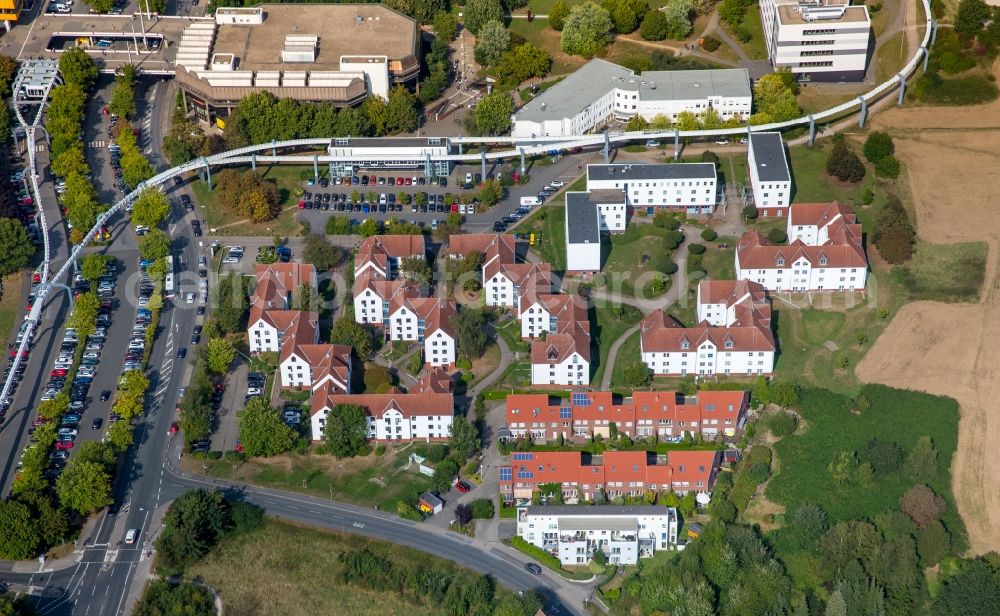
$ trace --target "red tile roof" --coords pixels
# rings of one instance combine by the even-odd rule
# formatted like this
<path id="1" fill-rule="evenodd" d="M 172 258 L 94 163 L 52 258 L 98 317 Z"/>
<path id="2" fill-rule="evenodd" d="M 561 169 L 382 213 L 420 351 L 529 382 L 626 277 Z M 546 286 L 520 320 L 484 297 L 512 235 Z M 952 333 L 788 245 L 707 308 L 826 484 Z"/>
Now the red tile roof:
<path id="1" fill-rule="evenodd" d="M 443 369 L 437 368 L 432 370 L 421 379 L 410 391 L 412 393 L 448 393 L 452 391 L 452 380 L 450 375 Z"/>
<path id="2" fill-rule="evenodd" d="M 512 260 L 515 253 L 515 241 L 513 235 L 505 234 L 488 233 L 486 234 L 467 234 L 451 235 L 448 241 L 447 254 L 454 256 L 464 256 L 472 252 L 478 252 L 484 255 L 484 263 L 486 254 L 494 244 L 498 244 L 494 254 L 510 254 Z"/>
<path id="3" fill-rule="evenodd" d="M 369 417 L 380 417 L 387 411 L 396 409 L 405 417 L 422 416 L 454 415 L 453 397 L 451 393 L 385 393 L 383 394 L 347 394 L 329 395 L 314 401 L 310 406 L 313 415 L 338 404 L 345 404 L 361 406 Z"/>
<path id="4" fill-rule="evenodd" d="M 673 480 L 675 484 L 688 482 L 688 487 L 695 488 L 701 481 L 701 487 L 706 490 L 711 486 L 714 473 L 720 461 L 721 452 L 715 450 L 705 451 L 683 451 L 675 450 L 667 453 L 667 460 L 674 473 Z"/>
<path id="5" fill-rule="evenodd" d="M 252 325 L 258 321 L 263 320 L 280 333 L 283 341 L 297 339 L 305 343 L 311 343 L 315 341 L 318 330 L 318 313 L 294 310 L 263 310 L 255 306 L 251 311 L 249 323 Z"/>
<path id="6" fill-rule="evenodd" d="M 718 349 L 732 352 L 759 351 L 775 351 L 774 338 L 769 326 L 770 312 L 765 315 L 754 312 L 747 313 L 748 320 L 741 320 L 728 327 L 716 327 L 704 322 L 694 327 L 684 327 L 661 311 L 654 311 L 645 317 L 640 324 L 641 338 L 641 348 L 643 352 L 694 352 L 704 341 L 711 341 Z M 687 342 L 687 349 L 682 345 Z M 733 343 L 727 347 L 727 342 Z"/>
<path id="7" fill-rule="evenodd" d="M 789 209 L 789 225 L 794 226 L 816 226 L 821 227 L 842 216 L 847 223 L 854 223 L 856 219 L 850 206 L 836 202 L 830 203 L 795 203 Z"/>
<path id="8" fill-rule="evenodd" d="M 808 246 L 799 239 L 788 245 L 774 246 L 756 230 L 749 231 L 741 237 L 736 247 L 738 263 L 741 269 L 790 269 L 799 258 L 804 258 L 814 267 L 843 268 L 867 268 L 867 260 L 861 242 L 860 226 L 834 222 L 829 231 L 830 241 L 818 246 Z M 826 263 L 821 265 L 825 257 Z"/>
<path id="9" fill-rule="evenodd" d="M 372 290 L 376 296 L 385 301 L 399 301 L 403 298 L 417 298 L 420 293 L 419 285 L 412 281 L 404 279 L 388 280 L 373 274 L 369 271 L 356 278 L 353 287 L 353 295 L 356 297 L 368 289 Z"/>
<path id="10" fill-rule="evenodd" d="M 303 284 L 308 284 L 315 288 L 317 284 L 316 268 L 311 264 L 305 263 L 275 263 L 273 264 L 256 264 L 255 269 L 255 289 L 251 299 L 251 304 L 262 309 L 271 309 L 284 310 L 288 308 L 291 296 L 297 288 Z"/>
<path id="11" fill-rule="evenodd" d="M 743 298 L 749 295 L 752 302 L 757 303 L 767 303 L 767 293 L 765 287 L 759 283 L 747 280 L 703 280 L 699 283 L 698 292 L 699 302 L 703 304 L 723 304 L 728 307 L 732 306 Z"/>
<path id="12" fill-rule="evenodd" d="M 568 333 L 549 334 L 544 341 L 540 340 L 533 342 L 531 346 L 531 364 L 560 364 L 576 353 L 585 361 L 590 362 L 590 337 L 588 332 L 581 329 Z"/>

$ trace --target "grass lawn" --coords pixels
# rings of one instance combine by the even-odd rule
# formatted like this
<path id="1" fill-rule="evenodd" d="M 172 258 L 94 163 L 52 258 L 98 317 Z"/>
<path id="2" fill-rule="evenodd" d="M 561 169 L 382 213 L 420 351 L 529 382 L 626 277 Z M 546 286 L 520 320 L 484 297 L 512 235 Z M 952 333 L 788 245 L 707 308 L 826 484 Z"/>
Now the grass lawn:
<path id="1" fill-rule="evenodd" d="M 611 236 L 610 242 L 602 239 L 602 253 L 605 253 L 602 269 L 606 282 L 606 290 L 639 297 L 654 298 L 666 292 L 669 287 L 670 276 L 663 273 L 671 262 L 672 251 L 665 249 L 661 241 L 669 231 L 650 224 L 638 224 L 634 223 L 628 226 L 626 232 Z M 653 284 L 659 279 L 659 289 L 654 291 Z"/>
<path id="2" fill-rule="evenodd" d="M 536 233 L 535 249 L 543 261 L 551 264 L 553 270 L 560 273 L 565 271 L 566 267 L 565 238 L 565 203 L 561 195 L 557 195 L 546 205 L 536 208 L 534 212 L 512 230 L 518 233 Z"/>
<path id="3" fill-rule="evenodd" d="M 598 353 L 596 357 L 591 357 L 592 382 L 600 382 L 603 373 L 606 368 L 607 358 L 611 345 L 642 318 L 642 312 L 630 306 L 625 307 L 621 316 L 611 307 L 602 306 L 594 309 L 591 325 L 591 333 L 592 341 L 597 345 Z M 619 360 L 615 363 L 621 363 L 621 354 Z"/>
<path id="4" fill-rule="evenodd" d="M 579 56 L 573 56 L 563 53 L 560 46 L 561 33 L 550 28 L 546 19 L 537 19 L 530 22 L 526 19 L 513 19 L 510 24 L 509 29 L 512 34 L 534 44 L 549 53 L 553 61 L 550 73 L 556 75 L 571 73 L 585 64 L 586 60 Z"/>
<path id="5" fill-rule="evenodd" d="M 3 276 L 3 291 L 0 297 L 0 335 L 5 340 L 10 340 L 13 328 L 17 322 L 20 315 L 20 302 L 23 273 L 17 272 Z"/>
<path id="6" fill-rule="evenodd" d="M 876 49 L 874 59 L 876 83 L 881 83 L 887 80 L 899 72 L 905 65 L 909 58 L 906 33 L 901 31 L 888 39 L 880 42 Z"/>
<path id="7" fill-rule="evenodd" d="M 258 167 L 259 172 L 266 178 L 275 180 L 280 192 L 283 211 L 276 219 L 262 223 L 245 222 L 233 224 L 245 219 L 225 208 L 219 203 L 215 191 L 209 191 L 207 184 L 200 180 L 194 180 L 191 184 L 197 204 L 204 208 L 206 231 L 217 229 L 216 235 L 297 236 L 300 232 L 300 226 L 296 215 L 297 211 L 295 189 L 302 187 L 302 174 L 311 175 L 312 167 L 286 166 Z"/>
<path id="8" fill-rule="evenodd" d="M 773 447 L 781 468 L 771 480 L 766 490 L 767 497 L 792 511 L 800 503 L 816 503 L 826 511 L 831 523 L 848 519 L 869 518 L 884 510 L 898 509 L 901 495 L 915 483 L 926 483 L 949 503 L 942 520 L 960 548 L 966 544 L 964 527 L 955 507 L 950 485 L 949 467 L 957 444 L 958 406 L 954 400 L 911 391 L 898 390 L 878 385 L 866 385 L 861 392 L 871 405 L 866 409 L 854 413 L 849 399 L 825 390 L 809 389 L 803 391 L 799 408 L 806 427 L 795 434 L 781 439 Z M 827 467 L 839 451 L 857 451 L 859 461 L 865 462 L 866 443 L 873 437 L 896 443 L 906 455 L 919 438 L 930 435 L 938 454 L 938 472 L 917 482 L 894 471 L 877 477 L 873 487 L 851 484 L 841 487 L 834 485 Z"/>
<path id="9" fill-rule="evenodd" d="M 916 246 L 913 258 L 904 266 L 894 267 L 891 272 L 891 277 L 908 291 L 911 300 L 930 300 L 948 302 L 972 302 L 977 301 L 984 279 L 988 247 L 985 242 L 976 242 L 942 245 L 919 242 Z"/>
<path id="10" fill-rule="evenodd" d="M 752 60 L 767 60 L 767 52 L 760 15 L 760 9 L 758 4 L 753 4 L 747 11 L 741 25 L 735 30 L 723 21 L 719 23 L 740 46 L 748 57 Z M 745 43 L 740 40 L 736 30 L 746 31 L 751 34 L 750 40 Z"/>
<path id="11" fill-rule="evenodd" d="M 630 335 L 625 341 L 619 349 L 614 366 L 612 368 L 612 375 L 610 383 L 612 389 L 623 389 L 627 390 L 632 387 L 625 380 L 623 373 L 625 367 L 635 362 L 640 360 L 640 344 L 641 332 L 637 331 Z"/>
<path id="12" fill-rule="evenodd" d="M 735 280 L 735 246 L 738 238 L 732 237 L 720 237 L 712 242 L 702 242 L 707 249 L 702 258 L 702 265 L 706 272 L 709 279 L 720 280 Z M 726 244 L 727 248 L 722 248 L 720 244 Z"/>
<path id="13" fill-rule="evenodd" d="M 830 139 L 818 141 L 812 148 L 804 144 L 790 147 L 790 162 L 793 178 L 793 203 L 810 203 L 831 202 L 837 200 L 851 204 L 860 203 L 865 189 L 875 185 L 874 174 L 870 168 L 864 178 L 856 184 L 843 183 L 827 175 L 825 170 L 827 154 L 831 148 Z M 861 157 L 860 147 L 854 146 L 855 152 Z"/>
<path id="14" fill-rule="evenodd" d="M 451 562 L 410 548 L 353 535 L 268 519 L 259 530 L 225 540 L 188 571 L 188 576 L 206 584 L 218 592 L 228 614 L 281 614 L 285 616 L 311 616 L 318 614 L 333 616 L 353 616 L 363 614 L 377 614 L 381 616 L 412 616 L 416 614 L 431 616 L 447 616 L 449 610 L 425 597 L 408 593 L 405 597 L 398 592 L 373 590 L 360 585 L 342 581 L 340 555 L 365 548 L 404 569 L 429 568 L 443 572 L 462 571 Z"/>
<path id="15" fill-rule="evenodd" d="M 232 458 L 217 460 L 203 460 L 209 468 L 201 469 L 201 459 L 194 462 L 190 470 L 237 481 L 243 481 L 260 486 L 287 490 L 369 506 L 378 504 L 382 510 L 394 511 L 398 500 L 410 493 L 420 493 L 431 487 L 431 479 L 412 470 L 406 470 L 409 452 L 408 448 L 401 450 L 390 450 L 381 457 L 371 456 L 340 461 L 330 456 L 289 454 L 269 459 L 248 459 L 242 462 Z"/>
<path id="16" fill-rule="evenodd" d="M 813 113 L 825 110 L 850 100 L 855 99 L 869 89 L 868 85 L 834 84 L 802 84 L 796 100 L 805 113 Z"/>

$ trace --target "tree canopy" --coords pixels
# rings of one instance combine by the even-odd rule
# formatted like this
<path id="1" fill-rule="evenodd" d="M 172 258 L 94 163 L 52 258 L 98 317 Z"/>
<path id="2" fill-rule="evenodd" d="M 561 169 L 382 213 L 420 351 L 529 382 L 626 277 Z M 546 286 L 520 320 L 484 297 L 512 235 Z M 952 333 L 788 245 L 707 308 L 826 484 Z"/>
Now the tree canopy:
<path id="1" fill-rule="evenodd" d="M 240 422 L 239 435 L 246 454 L 250 456 L 273 456 L 289 451 L 293 446 L 297 435 L 293 429 L 283 422 L 276 409 L 272 408 L 264 398 L 258 397 L 250 400 L 239 414 Z"/>
<path id="2" fill-rule="evenodd" d="M 35 252 L 35 247 L 29 238 L 26 229 L 20 221 L 9 218 L 0 218 L 0 275 L 6 275 L 22 269 L 27 265 L 30 258 Z"/>
<path id="3" fill-rule="evenodd" d="M 323 440 L 330 453 L 339 458 L 352 457 L 364 451 L 368 434 L 367 419 L 363 408 L 357 405 L 339 404 L 333 407 L 326 416 L 323 432 Z"/>
<path id="4" fill-rule="evenodd" d="M 170 212 L 170 204 L 165 194 L 156 188 L 146 188 L 139 195 L 134 203 L 131 217 L 134 224 L 147 226 L 151 228 L 156 227 L 166 220 Z"/>
<path id="5" fill-rule="evenodd" d="M 591 58 L 597 55 L 610 43 L 613 21 L 608 11 L 592 1 L 573 6 L 564 23 L 561 38 L 561 48 L 565 53 Z"/>
<path id="6" fill-rule="evenodd" d="M 495 90 L 490 94 L 484 97 L 477 103 L 474 114 L 477 129 L 483 135 L 500 135 L 509 132 L 511 124 L 511 119 L 514 109 L 513 101 L 508 93 L 500 90 Z"/>

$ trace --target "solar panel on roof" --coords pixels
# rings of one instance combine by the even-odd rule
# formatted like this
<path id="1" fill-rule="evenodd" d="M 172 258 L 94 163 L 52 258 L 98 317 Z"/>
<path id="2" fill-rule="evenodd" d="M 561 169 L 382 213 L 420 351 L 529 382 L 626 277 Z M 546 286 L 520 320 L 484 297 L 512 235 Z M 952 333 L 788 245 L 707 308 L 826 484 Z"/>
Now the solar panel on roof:
<path id="1" fill-rule="evenodd" d="M 528 471 L 524 471 L 522 470 L 517 473 L 518 480 L 519 479 L 533 479 L 533 472 Z"/>
<path id="2" fill-rule="evenodd" d="M 513 461 L 529 461 L 533 459 L 533 453 L 514 453 L 512 457 Z"/>
<path id="3" fill-rule="evenodd" d="M 508 467 L 500 467 L 500 481 L 512 481 L 512 469 Z"/>
<path id="4" fill-rule="evenodd" d="M 560 407 L 560 419 L 572 419 L 572 409 L 569 407 Z"/>
<path id="5" fill-rule="evenodd" d="M 572 404 L 575 406 L 590 406 L 591 402 L 588 395 L 585 393 L 572 393 Z"/>

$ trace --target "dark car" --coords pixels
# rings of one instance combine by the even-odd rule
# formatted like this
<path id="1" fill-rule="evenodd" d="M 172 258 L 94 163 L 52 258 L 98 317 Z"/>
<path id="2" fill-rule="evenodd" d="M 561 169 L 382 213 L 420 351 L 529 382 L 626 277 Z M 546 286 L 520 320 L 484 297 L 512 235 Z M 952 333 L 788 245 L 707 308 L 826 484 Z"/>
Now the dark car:
<path id="1" fill-rule="evenodd" d="M 187 349 L 182 347 L 178 349 L 177 354 L 177 358 L 179 359 L 183 359 L 185 358 L 187 353 Z"/>
<path id="2" fill-rule="evenodd" d="M 103 422 L 103 418 L 96 418 L 92 421 L 91 428 L 93 430 L 99 430 L 102 426 Z"/>
<path id="3" fill-rule="evenodd" d="M 201 305 L 197 307 L 197 315 L 201 316 L 205 314 L 205 306 Z"/>
<path id="4" fill-rule="evenodd" d="M 542 571 L 541 567 L 538 564 L 529 562 L 524 565 L 525 570 L 535 575 L 541 575 Z"/>
<path id="5" fill-rule="evenodd" d="M 100 400 L 103 401 L 108 401 L 110 398 L 112 393 L 111 390 L 105 390 L 101 392 L 100 396 Z"/>
<path id="6" fill-rule="evenodd" d="M 200 343 L 200 335 L 196 333 L 192 335 L 191 342 L 192 345 L 196 345 Z"/>
<path id="7" fill-rule="evenodd" d="M 503 232 L 506 230 L 507 226 L 503 221 L 496 221 L 493 226 L 493 230 L 496 232 Z"/>

